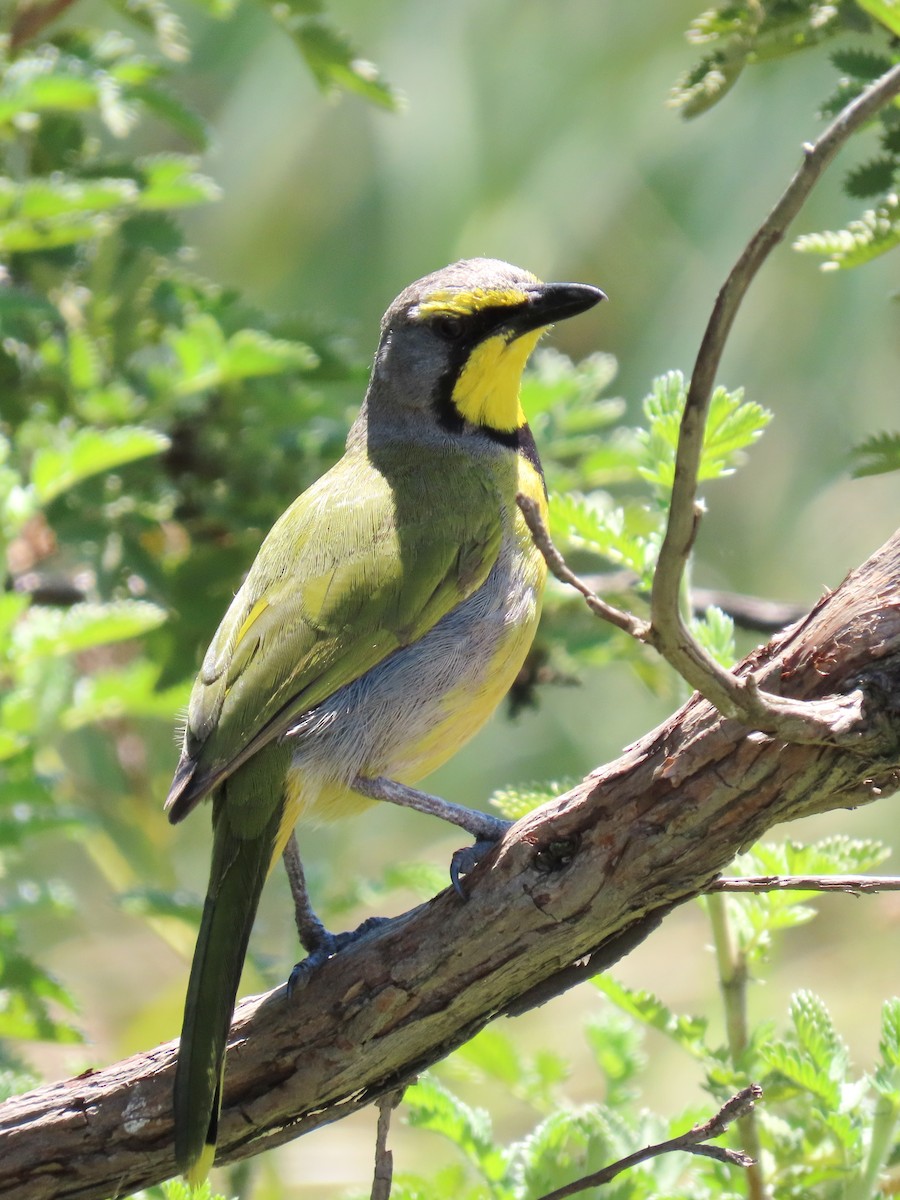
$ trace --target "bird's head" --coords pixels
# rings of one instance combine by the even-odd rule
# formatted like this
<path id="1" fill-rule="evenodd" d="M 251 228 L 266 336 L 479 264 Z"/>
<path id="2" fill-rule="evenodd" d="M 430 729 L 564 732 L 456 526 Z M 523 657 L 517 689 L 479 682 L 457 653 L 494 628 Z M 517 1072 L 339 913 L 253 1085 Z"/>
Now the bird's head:
<path id="1" fill-rule="evenodd" d="M 546 328 L 556 321 L 581 313 L 606 297 L 598 288 L 585 284 L 543 283 L 530 273 L 502 261 L 480 258 L 463 260 L 416 281 L 401 292 L 384 315 L 369 395 L 370 418 L 377 411 L 407 418 L 423 411 L 449 431 L 475 426 L 500 434 L 511 433 L 526 423 L 519 401 L 520 378 L 529 356 Z"/>

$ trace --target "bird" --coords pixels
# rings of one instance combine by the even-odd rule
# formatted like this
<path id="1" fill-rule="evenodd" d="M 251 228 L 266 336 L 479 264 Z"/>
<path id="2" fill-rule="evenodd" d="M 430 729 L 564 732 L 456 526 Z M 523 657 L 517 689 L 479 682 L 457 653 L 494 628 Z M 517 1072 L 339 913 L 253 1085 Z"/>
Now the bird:
<path id="1" fill-rule="evenodd" d="M 368 387 L 341 459 L 294 501 L 269 532 L 210 644 L 190 696 L 181 754 L 165 807 L 170 822 L 179 823 L 203 798 L 211 798 L 213 837 L 209 882 L 187 989 L 173 1096 L 176 1164 L 192 1185 L 204 1180 L 215 1156 L 227 1040 L 249 938 L 266 876 L 292 840 L 295 824 L 323 822 L 360 811 L 378 799 L 398 800 L 451 819 L 477 838 L 496 837 L 499 820 L 417 792 L 411 786 L 449 758 L 493 714 L 523 665 L 537 628 L 547 567 L 516 504 L 520 493 L 533 499 L 546 519 L 546 490 L 538 452 L 520 402 L 520 379 L 531 352 L 550 324 L 586 311 L 606 296 L 588 284 L 544 283 L 531 273 L 496 259 L 471 257 L 425 276 L 403 289 L 384 314 Z"/>

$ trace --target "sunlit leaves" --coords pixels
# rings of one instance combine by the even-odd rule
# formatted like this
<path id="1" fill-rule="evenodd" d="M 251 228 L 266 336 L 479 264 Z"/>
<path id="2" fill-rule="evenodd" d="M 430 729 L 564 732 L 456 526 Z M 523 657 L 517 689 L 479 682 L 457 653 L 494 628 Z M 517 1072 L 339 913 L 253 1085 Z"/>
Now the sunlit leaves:
<path id="1" fill-rule="evenodd" d="M 622 1011 L 671 1039 L 693 1056 L 703 1058 L 707 1055 L 705 1044 L 707 1024 L 705 1019 L 675 1014 L 659 997 L 646 990 L 627 987 L 608 975 L 599 975 L 591 982 L 602 992 Z"/>
<path id="2" fill-rule="evenodd" d="M 494 1143 L 490 1118 L 487 1111 L 468 1106 L 431 1076 L 423 1076 L 405 1092 L 405 1101 L 408 1106 L 408 1120 L 413 1127 L 425 1129 L 438 1133 L 453 1142 L 487 1180 L 500 1181 L 506 1170 L 505 1154 Z"/>
<path id="3" fill-rule="evenodd" d="M 85 479 L 148 456 L 160 453 L 168 447 L 169 439 L 164 435 L 148 428 L 122 426 L 113 430 L 83 429 L 60 441 L 59 445 L 42 447 L 35 452 L 32 460 L 30 478 L 39 504 L 44 505 Z"/>
<path id="4" fill-rule="evenodd" d="M 764 4 L 745 1 L 725 4 L 706 10 L 693 20 L 686 34 L 690 42 L 703 48 L 703 56 L 674 86 L 671 101 L 688 118 L 704 112 L 724 96 L 747 65 L 785 56 L 816 45 L 840 32 L 844 24 L 844 16 L 838 5 L 812 0 L 767 0 Z"/>
<path id="5" fill-rule="evenodd" d="M 272 337 L 263 331 L 248 329 L 239 330 L 229 338 L 211 314 L 198 314 L 182 328 L 167 333 L 166 342 L 178 366 L 171 379 L 175 393 L 185 395 L 249 378 L 310 370 L 318 363 L 316 354 L 306 345 Z"/>
<path id="6" fill-rule="evenodd" d="M 824 271 L 858 266 L 883 254 L 900 244 L 900 197 L 895 193 L 889 193 L 878 207 L 866 211 L 858 220 L 851 221 L 845 229 L 801 235 L 794 241 L 794 248 L 800 252 L 819 255 L 828 260 L 821 265 Z"/>
<path id="7" fill-rule="evenodd" d="M 789 1037 L 775 1041 L 760 1050 L 761 1058 L 768 1068 L 794 1087 L 806 1091 L 826 1115 L 838 1110 L 841 1102 L 841 1086 L 849 1064 L 847 1047 L 840 1038 L 821 999 L 809 992 L 801 991 L 792 998 L 790 1013 L 792 1025 Z"/>
<path id="8" fill-rule="evenodd" d="M 858 4 L 874 18 L 887 28 L 896 37 L 900 37 L 900 7 L 895 0 L 857 0 Z"/>
<path id="9" fill-rule="evenodd" d="M 61 175 L 18 183 L 0 177 L 0 251 L 19 252 L 44 250 L 105 236 L 113 229 L 112 221 L 122 219 L 133 211 L 146 212 L 188 207 L 215 199 L 219 192 L 212 182 L 197 172 L 193 160 L 184 156 L 166 155 L 137 161 L 133 178 L 78 179 Z"/>
<path id="10" fill-rule="evenodd" d="M 787 839 L 777 843 L 760 842 L 733 862 L 730 873 L 758 877 L 793 875 L 805 877 L 839 874 L 858 874 L 869 871 L 880 865 L 889 854 L 881 842 L 837 836 L 808 844 Z M 741 956 L 752 964 L 761 964 L 768 955 L 773 938 L 777 933 L 806 923 L 814 918 L 817 910 L 809 904 L 814 893 L 794 889 L 726 897 L 730 923 Z"/>
<path id="11" fill-rule="evenodd" d="M 34 606 L 14 630 L 14 638 L 19 661 L 26 663 L 35 659 L 77 653 L 93 647 L 139 637 L 159 627 L 167 620 L 165 610 L 151 602 L 123 600 L 100 604 L 83 603 L 64 610 Z"/>
<path id="12" fill-rule="evenodd" d="M 502 816 L 509 820 L 517 820 L 535 808 L 561 794 L 576 783 L 576 779 L 566 782 L 549 782 L 543 785 L 521 786 L 511 786 L 496 790 L 490 797 L 490 804 L 498 810 Z"/>
<path id="13" fill-rule="evenodd" d="M 754 402 L 744 400 L 743 388 L 730 392 L 723 387 L 717 387 L 711 396 L 698 475 L 699 482 L 716 479 L 731 473 L 742 460 L 743 452 L 759 438 L 772 417 L 771 413 Z M 681 420 L 686 398 L 686 384 L 681 372 L 673 371 L 655 380 L 652 391 L 644 402 L 645 428 L 637 432 L 637 441 L 641 451 L 638 467 L 639 474 L 663 496 L 669 493 L 674 477 L 675 457 Z"/>

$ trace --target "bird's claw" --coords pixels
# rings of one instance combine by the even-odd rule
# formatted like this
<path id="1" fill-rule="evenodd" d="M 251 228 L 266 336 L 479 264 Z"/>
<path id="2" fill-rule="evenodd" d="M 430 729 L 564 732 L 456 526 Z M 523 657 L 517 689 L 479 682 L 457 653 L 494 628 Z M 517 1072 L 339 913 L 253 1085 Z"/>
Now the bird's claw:
<path id="1" fill-rule="evenodd" d="M 502 835 L 500 832 L 497 837 L 487 838 L 479 838 L 470 846 L 464 847 L 455 851 L 451 859 L 449 873 L 453 889 L 461 899 L 466 900 L 467 896 L 462 884 L 461 877 L 468 875 L 488 852 L 494 848 Z"/>
<path id="2" fill-rule="evenodd" d="M 323 928 L 317 943 L 306 958 L 295 964 L 287 980 L 286 987 L 286 999 L 291 1000 L 295 992 L 305 987 L 315 970 L 348 946 L 373 929 L 385 924 L 390 918 L 374 916 L 366 919 L 355 929 L 334 934 Z"/>

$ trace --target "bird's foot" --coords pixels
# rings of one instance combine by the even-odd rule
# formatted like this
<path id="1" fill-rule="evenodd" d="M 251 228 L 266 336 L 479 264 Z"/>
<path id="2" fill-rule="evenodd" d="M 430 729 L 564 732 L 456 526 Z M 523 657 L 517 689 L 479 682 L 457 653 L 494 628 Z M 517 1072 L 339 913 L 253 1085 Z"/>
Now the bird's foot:
<path id="1" fill-rule="evenodd" d="M 296 964 L 289 975 L 286 985 L 286 998 L 290 1000 L 295 992 L 305 987 L 315 970 L 327 961 L 372 930 L 388 922 L 391 918 L 374 916 L 366 919 L 355 929 L 335 934 L 320 926 L 315 943 L 306 947 L 309 951 L 308 956 Z"/>
<path id="2" fill-rule="evenodd" d="M 467 896 L 462 883 L 462 878 L 470 873 L 486 854 L 492 850 L 511 826 L 513 822 L 498 821 L 499 829 L 496 836 L 482 837 L 477 840 L 470 846 L 456 850 L 451 859 L 449 873 L 453 889 L 461 899 L 466 900 Z"/>

